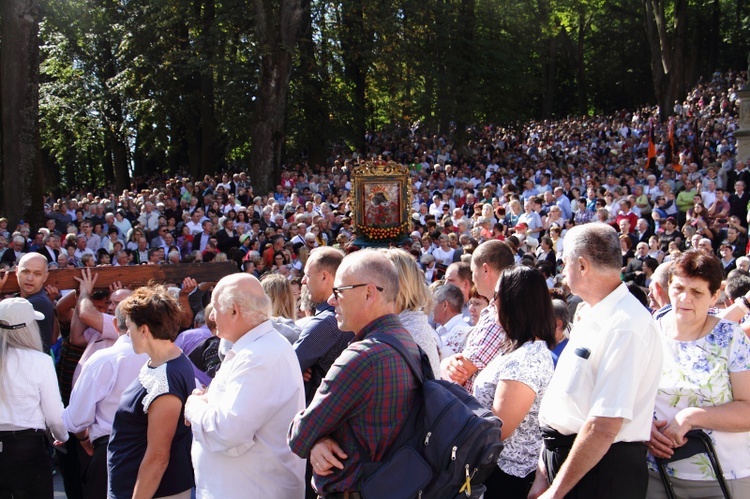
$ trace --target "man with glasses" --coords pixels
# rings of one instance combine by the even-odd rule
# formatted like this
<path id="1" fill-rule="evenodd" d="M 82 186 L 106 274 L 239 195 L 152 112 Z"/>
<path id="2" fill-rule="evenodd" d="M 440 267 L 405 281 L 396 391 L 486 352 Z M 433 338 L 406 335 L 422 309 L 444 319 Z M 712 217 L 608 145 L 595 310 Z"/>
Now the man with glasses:
<path id="1" fill-rule="evenodd" d="M 361 250 L 345 257 L 337 271 L 329 303 L 333 307 L 339 330 L 354 332 L 355 338 L 334 363 L 307 409 L 296 416 L 290 428 L 289 444 L 293 452 L 301 457 L 310 459 L 314 474 L 313 483 L 318 494 L 325 498 L 360 497 L 358 487 L 362 477 L 362 461 L 380 461 L 397 436 L 415 402 L 417 386 L 416 381 L 404 359 L 390 346 L 368 339 L 374 333 L 387 333 L 399 339 L 416 359 L 419 355 L 417 345 L 396 316 L 396 298 L 398 294 L 398 275 L 395 268 L 383 254 L 373 250 Z"/>

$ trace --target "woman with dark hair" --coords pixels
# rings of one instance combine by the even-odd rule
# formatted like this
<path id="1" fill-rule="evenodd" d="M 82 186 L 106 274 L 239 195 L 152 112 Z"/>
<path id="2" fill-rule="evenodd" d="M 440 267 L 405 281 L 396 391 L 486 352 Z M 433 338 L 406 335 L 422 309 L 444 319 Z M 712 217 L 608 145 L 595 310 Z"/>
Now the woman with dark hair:
<path id="1" fill-rule="evenodd" d="M 184 424 L 184 403 L 196 385 L 191 362 L 174 343 L 179 329 L 181 314 L 179 305 L 163 285 L 138 288 L 133 294 L 121 302 L 120 307 L 136 354 L 147 353 L 150 359 L 143 367 L 138 377 L 124 392 L 114 418 L 108 449 L 108 469 L 109 497 L 115 499 L 136 497 L 188 499 L 194 484 L 190 452 L 192 441 L 191 429 Z"/>
<path id="2" fill-rule="evenodd" d="M 723 274 L 721 265 L 717 259 L 698 250 L 689 250 L 675 258 L 671 266 L 668 292 L 672 308 L 657 317 L 664 353 L 663 371 L 655 403 L 655 418 L 649 448 L 652 456 L 662 458 L 673 456 L 675 449 L 685 444 L 685 433 L 695 428 L 708 429 L 733 497 L 750 497 L 750 360 L 750 341 L 738 325 L 708 313 L 719 297 Z M 723 497 L 704 453 L 668 464 L 668 473 L 677 497 Z M 648 492 L 649 499 L 667 497 L 661 480 L 653 465 L 653 459 L 649 457 L 651 470 Z M 746 314 L 750 311 L 747 300 L 743 296 L 737 302 Z"/>
<path id="3" fill-rule="evenodd" d="M 543 236 L 540 240 L 540 244 L 536 251 L 537 261 L 546 261 L 550 263 L 553 269 L 552 275 L 556 275 L 556 268 L 557 258 L 556 254 L 554 250 L 554 243 L 551 237 L 547 236 Z"/>
<path id="4" fill-rule="evenodd" d="M 674 241 L 681 246 L 682 244 L 682 237 L 681 233 L 677 228 L 677 223 L 674 217 L 668 217 L 663 223 L 664 230 L 661 234 L 659 239 L 662 252 L 669 252 L 669 243 Z"/>
<path id="5" fill-rule="evenodd" d="M 556 344 L 555 330 L 556 322 L 550 295 L 543 275 L 536 270 L 528 267 L 519 266 L 509 268 L 503 271 L 498 282 L 495 301 L 499 322 L 508 338 L 503 355 L 499 355 L 478 375 L 474 384 L 474 397 L 503 421 L 503 439 L 505 447 L 498 460 L 498 467 L 485 483 L 487 490 L 486 496 L 525 499 L 534 480 L 542 443 L 542 437 L 538 421 L 539 406 L 554 370 L 553 359 L 550 351 Z"/>

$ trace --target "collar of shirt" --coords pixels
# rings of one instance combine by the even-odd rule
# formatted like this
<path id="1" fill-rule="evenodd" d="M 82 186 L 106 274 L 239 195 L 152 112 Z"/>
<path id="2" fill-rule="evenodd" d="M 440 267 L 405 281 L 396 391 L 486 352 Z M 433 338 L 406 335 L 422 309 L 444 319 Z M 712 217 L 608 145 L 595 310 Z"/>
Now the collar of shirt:
<path id="1" fill-rule="evenodd" d="M 582 320 L 592 320 L 596 321 L 601 320 L 605 320 L 613 315 L 617 306 L 624 297 L 628 295 L 629 292 L 627 287 L 624 283 L 620 283 L 617 288 L 616 288 L 602 300 L 592 307 L 587 304 L 586 303 L 578 313 Z"/>
<path id="2" fill-rule="evenodd" d="M 316 307 L 315 315 L 317 316 L 318 315 L 326 311 L 331 311 L 332 313 L 335 309 L 335 308 L 326 302 L 320 302 Z"/>
<path id="3" fill-rule="evenodd" d="M 449 332 L 454 329 L 469 328 L 469 327 L 463 319 L 462 313 L 458 313 L 442 326 L 439 327 L 444 328 L 445 332 Z"/>
<path id="4" fill-rule="evenodd" d="M 235 342 L 227 354 L 226 359 L 228 360 L 234 357 L 238 351 L 246 347 L 264 335 L 276 330 L 273 326 L 273 322 L 269 319 L 254 328 L 250 330 Z"/>

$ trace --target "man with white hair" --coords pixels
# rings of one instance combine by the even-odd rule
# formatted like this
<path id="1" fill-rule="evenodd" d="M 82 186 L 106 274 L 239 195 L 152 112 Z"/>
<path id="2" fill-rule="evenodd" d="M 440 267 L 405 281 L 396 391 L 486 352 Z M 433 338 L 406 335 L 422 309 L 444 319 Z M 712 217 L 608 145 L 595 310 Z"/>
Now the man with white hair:
<path id="1" fill-rule="evenodd" d="M 185 417 L 193 429 L 192 457 L 196 476 L 197 498 L 219 497 L 224 498 L 253 496 L 283 499 L 301 499 L 304 495 L 305 462 L 293 455 L 286 443 L 287 430 L 295 414 L 305 407 L 303 381 L 297 358 L 289 342 L 275 330 L 271 319 L 271 302 L 256 278 L 244 273 L 223 277 L 212 293 L 210 319 L 216 323 L 217 335 L 233 344 L 208 390 L 195 390 L 185 404 Z"/>
<path id="2" fill-rule="evenodd" d="M 10 267 L 12 267 L 25 255 L 24 248 L 26 244 L 25 238 L 19 234 L 15 234 L 12 238 L 10 246 L 5 251 L 0 259 L 0 263 L 6 264 Z"/>
<path id="3" fill-rule="evenodd" d="M 545 438 L 542 456 L 530 496 L 545 499 L 560 497 L 584 498 L 601 496 L 604 490 L 609 498 L 628 499 L 646 496 L 648 480 L 644 442 L 650 438 L 655 397 L 662 371 L 662 348 L 657 327 L 649 312 L 628 290 L 620 280 L 621 254 L 618 236 L 614 229 L 606 224 L 592 223 L 570 229 L 566 236 L 563 275 L 572 292 L 583 299 L 584 304 L 579 308 L 569 342 L 562 354 L 539 410 L 539 421 Z"/>
<path id="4" fill-rule="evenodd" d="M 139 221 L 144 230 L 149 233 L 153 232 L 157 230 L 159 226 L 159 213 L 154 210 L 154 204 L 150 201 L 146 201 L 144 204 L 143 211 L 139 217 Z"/>

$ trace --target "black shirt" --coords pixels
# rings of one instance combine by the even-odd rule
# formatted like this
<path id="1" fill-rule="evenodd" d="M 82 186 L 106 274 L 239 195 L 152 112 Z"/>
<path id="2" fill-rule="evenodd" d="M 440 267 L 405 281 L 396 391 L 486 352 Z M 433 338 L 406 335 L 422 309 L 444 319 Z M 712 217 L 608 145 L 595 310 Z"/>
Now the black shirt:
<path id="1" fill-rule="evenodd" d="M 148 363 L 142 368 L 138 378 L 123 392 L 120 403 L 114 418 L 108 449 L 109 499 L 131 499 L 136 482 L 139 469 L 147 448 L 148 417 L 147 408 L 159 396 L 170 394 L 177 396 L 183 404 L 171 446 L 169 463 L 154 496 L 159 497 L 174 495 L 194 487 L 195 483 L 190 453 L 192 442 L 192 433 L 190 428 L 184 424 L 184 403 L 196 385 L 191 361 L 184 354 L 155 368 L 150 367 Z"/>

